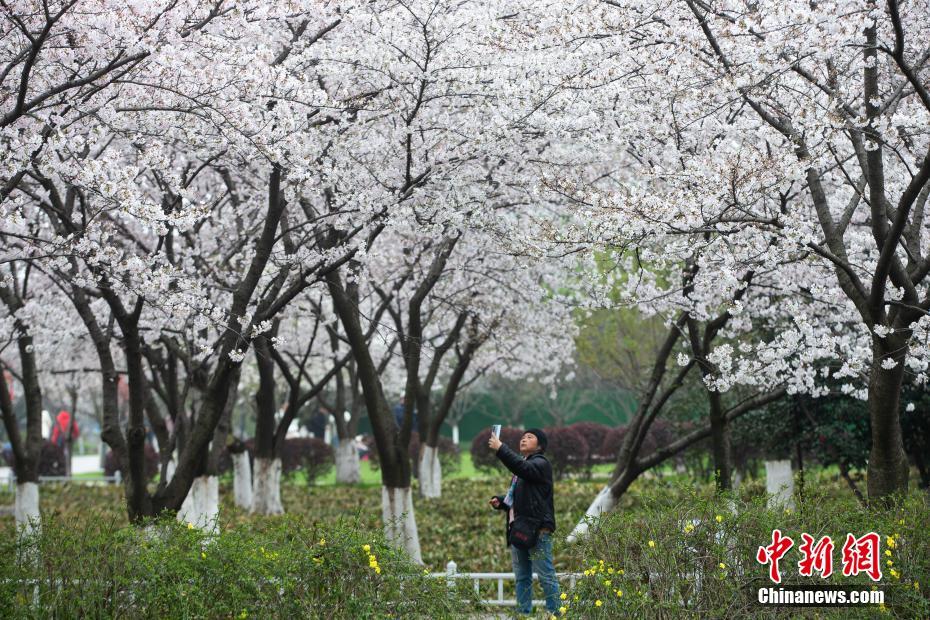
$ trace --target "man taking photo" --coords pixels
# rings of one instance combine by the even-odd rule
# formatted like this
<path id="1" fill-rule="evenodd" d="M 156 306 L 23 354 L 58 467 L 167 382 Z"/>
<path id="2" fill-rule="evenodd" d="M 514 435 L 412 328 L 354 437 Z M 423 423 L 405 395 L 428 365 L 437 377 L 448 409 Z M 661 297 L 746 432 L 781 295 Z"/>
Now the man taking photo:
<path id="1" fill-rule="evenodd" d="M 517 613 L 532 614 L 532 574 L 536 571 L 545 594 L 547 612 L 558 615 L 559 601 L 559 586 L 554 568 L 552 550 L 552 534 L 555 530 L 553 479 L 552 466 L 543 454 L 547 444 L 547 437 L 542 430 L 534 428 L 524 432 L 519 444 L 520 454 L 515 452 L 492 433 L 487 445 L 513 474 L 509 490 L 505 496 L 494 496 L 489 503 L 493 508 L 507 512 L 507 542 L 510 547 L 516 582 Z"/>

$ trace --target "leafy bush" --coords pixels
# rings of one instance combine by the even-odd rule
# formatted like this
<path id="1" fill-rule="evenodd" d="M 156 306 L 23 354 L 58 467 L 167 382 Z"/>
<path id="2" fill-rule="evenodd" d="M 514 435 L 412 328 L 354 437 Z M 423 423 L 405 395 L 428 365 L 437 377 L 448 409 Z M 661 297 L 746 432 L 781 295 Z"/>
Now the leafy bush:
<path id="1" fill-rule="evenodd" d="M 487 444 L 491 436 L 491 429 L 486 429 L 476 435 L 472 442 L 470 450 L 474 467 L 480 471 L 489 472 L 498 472 L 505 469 L 493 452 L 490 451 Z M 524 433 L 523 429 L 511 427 L 503 427 L 500 432 L 500 440 L 516 451 L 519 451 L 519 443 Z"/>
<path id="2" fill-rule="evenodd" d="M 97 518 L 87 525 L 47 517 L 39 537 L 18 542 L 16 536 L 0 539 L 0 606 L 10 618 L 84 617 L 113 618 L 377 618 L 392 617 L 450 618 L 463 616 L 475 607 L 466 582 L 457 593 L 450 593 L 444 579 L 429 578 L 401 552 L 387 545 L 380 533 L 367 530 L 356 521 L 342 520 L 322 526 L 305 524 L 287 517 L 267 523 L 263 529 L 241 528 L 211 536 L 168 519 L 152 522 L 145 528 L 115 525 L 111 520 Z M 41 557 L 41 564 L 29 559 Z"/>
<path id="3" fill-rule="evenodd" d="M 570 425 L 568 427 L 580 433 L 584 438 L 589 448 L 589 453 L 586 466 L 590 467 L 594 465 L 613 462 L 614 458 L 610 455 L 601 454 L 601 448 L 605 438 L 611 429 L 609 426 L 600 423 L 584 421 L 586 422 L 577 422 Z"/>
<path id="4" fill-rule="evenodd" d="M 42 446 L 39 459 L 38 475 L 43 476 L 64 476 L 66 473 L 65 455 L 64 448 L 49 441 L 45 441 Z M 15 457 L 11 449 L 4 449 L 3 456 L 5 461 L 9 467 L 15 467 Z"/>
<path id="5" fill-rule="evenodd" d="M 286 475 L 291 475 L 299 471 L 305 472 L 309 483 L 313 483 L 318 477 L 324 475 L 334 467 L 334 452 L 331 446 L 321 439 L 311 437 L 285 439 L 282 452 L 282 472 Z"/>
<path id="6" fill-rule="evenodd" d="M 876 585 L 865 575 L 843 577 L 841 548 L 848 531 L 860 536 L 873 531 L 880 534 L 886 607 L 868 606 L 817 609 L 819 618 L 871 618 L 886 610 L 895 617 L 930 618 L 930 602 L 925 594 L 930 572 L 930 539 L 924 526 L 930 518 L 930 505 L 924 493 L 914 492 L 886 510 L 861 508 L 848 493 L 842 501 L 814 493 L 794 512 L 766 508 L 765 497 L 728 496 L 716 498 L 675 493 L 676 501 L 668 502 L 668 489 L 644 496 L 636 511 L 619 510 L 594 523 L 589 536 L 581 541 L 584 575 L 563 603 L 571 617 L 598 618 L 633 617 L 767 617 L 799 617 L 799 608 L 773 606 L 760 609 L 756 600 L 757 588 L 769 585 L 768 568 L 755 560 L 758 547 L 771 544 L 772 530 L 778 528 L 795 542 L 780 564 L 783 585 L 849 585 L 868 590 Z M 834 541 L 834 574 L 825 579 L 815 572 L 813 577 L 798 576 L 799 547 L 803 531 L 815 536 L 830 535 Z M 894 572 L 884 564 L 893 559 Z M 887 542 L 889 536 L 895 541 L 893 550 Z"/>
<path id="7" fill-rule="evenodd" d="M 286 478 L 290 478 L 302 471 L 306 474 L 308 482 L 312 484 L 321 476 L 326 475 L 334 466 L 334 452 L 331 446 L 321 439 L 311 437 L 285 438 L 281 456 L 282 466 L 282 473 Z M 254 438 L 250 438 L 243 441 L 235 440 L 223 451 L 230 455 L 228 459 L 231 467 L 231 454 L 247 451 L 249 455 L 251 467 L 254 472 L 255 444 Z"/>
<path id="8" fill-rule="evenodd" d="M 676 426 L 663 419 L 655 419 L 651 425 L 643 441 L 639 454 L 646 455 L 671 442 L 677 436 Z M 599 452 L 609 462 L 615 461 L 622 446 L 627 430 L 627 426 L 622 425 L 610 430 L 604 437 Z"/>
<path id="9" fill-rule="evenodd" d="M 549 444 L 544 452 L 552 465 L 554 478 L 559 481 L 568 473 L 586 469 L 589 464 L 589 446 L 583 435 L 576 429 L 569 427 L 553 427 L 545 429 Z"/>
<path id="10" fill-rule="evenodd" d="M 156 450 L 147 442 L 144 446 L 144 471 L 147 481 L 151 481 L 159 472 L 159 456 Z M 104 464 L 104 475 L 109 476 L 113 476 L 118 470 L 124 478 L 126 473 L 123 472 L 112 450 L 106 453 Z"/>

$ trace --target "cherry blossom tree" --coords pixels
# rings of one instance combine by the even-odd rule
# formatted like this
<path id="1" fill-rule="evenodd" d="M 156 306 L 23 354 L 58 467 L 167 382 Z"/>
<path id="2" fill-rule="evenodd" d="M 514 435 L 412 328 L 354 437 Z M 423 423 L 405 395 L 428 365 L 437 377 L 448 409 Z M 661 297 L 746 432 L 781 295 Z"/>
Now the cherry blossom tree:
<path id="1" fill-rule="evenodd" d="M 906 371 L 923 380 L 927 359 L 924 334 L 928 307 L 924 212 L 930 187 L 930 144 L 925 130 L 930 107 L 927 85 L 927 33 L 930 28 L 926 3 L 862 2 L 841 5 L 708 3 L 687 0 L 667 5 L 614 2 L 605 16 L 611 57 L 623 59 L 610 69 L 632 72 L 624 87 L 629 90 L 640 146 L 662 144 L 662 153 L 643 168 L 661 176 L 661 192 L 641 212 L 652 220 L 691 230 L 750 226 L 779 233 L 780 243 L 765 247 L 775 256 L 805 251 L 807 285 L 827 290 L 839 312 L 854 311 L 858 318 L 856 337 L 865 332 L 870 342 L 865 350 L 843 341 L 849 334 L 837 334 L 836 350 L 859 350 L 834 376 L 861 380 L 868 403 L 873 440 L 868 468 L 869 497 L 876 499 L 907 488 L 907 463 L 902 444 L 899 417 L 901 386 Z M 625 203 L 641 199 L 644 194 L 634 191 L 618 200 Z M 671 169 L 666 163 L 676 156 L 690 160 Z M 823 276 L 833 274 L 835 286 L 822 286 Z"/>

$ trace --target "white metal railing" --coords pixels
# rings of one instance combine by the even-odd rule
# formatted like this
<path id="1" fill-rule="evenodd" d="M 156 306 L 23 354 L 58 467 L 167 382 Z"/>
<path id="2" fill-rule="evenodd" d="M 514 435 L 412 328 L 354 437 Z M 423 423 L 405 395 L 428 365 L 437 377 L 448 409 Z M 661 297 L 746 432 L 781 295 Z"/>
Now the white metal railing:
<path id="1" fill-rule="evenodd" d="M 504 599 L 504 581 L 515 581 L 516 577 L 513 572 L 470 572 L 464 573 L 458 572 L 456 563 L 450 560 L 446 566 L 446 572 L 431 573 L 430 576 L 436 578 L 445 578 L 450 589 L 455 589 L 456 580 L 472 580 L 475 593 L 480 596 L 482 581 L 497 581 L 497 599 L 482 599 L 481 604 L 488 605 L 510 607 L 516 606 L 516 599 Z M 559 581 L 568 579 L 568 590 L 574 589 L 578 578 L 583 575 L 580 573 L 555 573 Z M 533 606 L 541 606 L 545 604 L 545 600 L 533 600 Z M 534 572 L 532 576 L 533 580 L 538 580 L 538 574 Z"/>

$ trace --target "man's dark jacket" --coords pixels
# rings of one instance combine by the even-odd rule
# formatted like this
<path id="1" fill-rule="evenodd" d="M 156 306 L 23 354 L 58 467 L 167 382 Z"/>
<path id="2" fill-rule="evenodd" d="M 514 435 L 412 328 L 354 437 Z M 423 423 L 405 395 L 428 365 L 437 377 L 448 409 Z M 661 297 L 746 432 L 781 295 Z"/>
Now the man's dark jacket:
<path id="1" fill-rule="evenodd" d="M 514 492 L 513 506 L 515 518 L 522 516 L 538 519 L 539 527 L 555 531 L 553 481 L 552 467 L 548 460 L 539 452 L 529 455 L 526 459 L 503 443 L 496 453 L 497 458 L 512 472 L 519 477 Z M 503 504 L 504 496 L 497 496 L 499 501 L 498 510 L 509 511 L 508 507 Z"/>

